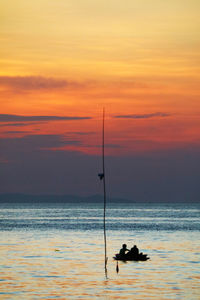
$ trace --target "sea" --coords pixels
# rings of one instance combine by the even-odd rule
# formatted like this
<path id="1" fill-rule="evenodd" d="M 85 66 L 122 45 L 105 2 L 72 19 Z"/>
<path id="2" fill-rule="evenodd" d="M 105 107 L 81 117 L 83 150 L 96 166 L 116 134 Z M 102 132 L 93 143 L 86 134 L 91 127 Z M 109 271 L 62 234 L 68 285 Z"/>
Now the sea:
<path id="1" fill-rule="evenodd" d="M 17 203 L 17 198 L 15 203 L 0 203 L 0 299 L 139 299 L 189 299 L 200 299 L 200 203 L 108 203 L 106 214 L 107 251 L 107 277 L 104 268 L 103 203 L 57 203 L 56 198 L 54 203 Z M 119 262 L 119 273 L 116 272 L 116 262 L 112 257 L 118 252 L 124 242 L 129 249 L 136 244 L 140 251 L 148 255 L 151 259 L 141 262 Z"/>

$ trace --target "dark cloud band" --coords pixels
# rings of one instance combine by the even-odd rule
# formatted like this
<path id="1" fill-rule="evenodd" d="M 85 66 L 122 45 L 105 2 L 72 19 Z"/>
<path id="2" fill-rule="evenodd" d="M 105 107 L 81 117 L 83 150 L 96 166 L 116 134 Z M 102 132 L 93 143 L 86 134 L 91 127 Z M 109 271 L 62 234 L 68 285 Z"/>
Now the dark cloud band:
<path id="1" fill-rule="evenodd" d="M 5 157 L 3 156 L 8 156 L 9 158 L 9 153 L 13 153 L 13 152 L 17 153 L 32 152 L 35 150 L 39 150 L 48 149 L 50 150 L 54 148 L 59 148 L 64 146 L 73 145 L 79 145 L 82 143 L 78 140 L 66 139 L 65 137 L 61 135 L 48 134 L 34 135 L 30 134 L 22 137 L 17 137 L 11 138 L 7 137 L 5 138 L 1 138 L 1 143 L 0 156 Z"/>
<path id="2" fill-rule="evenodd" d="M 68 121 L 73 120 L 82 120 L 91 119 L 91 117 L 87 117 L 69 116 L 26 116 L 20 115 L 4 114 L 0 114 L 0 122 L 33 122 L 44 121 L 55 121 L 64 120 Z"/>
<path id="3" fill-rule="evenodd" d="M 165 113 L 157 112 L 158 113 L 144 114 L 137 114 L 121 115 L 117 115 L 113 117 L 115 118 L 130 119 L 147 119 L 157 117 L 167 117 L 171 115 L 169 113 Z"/>

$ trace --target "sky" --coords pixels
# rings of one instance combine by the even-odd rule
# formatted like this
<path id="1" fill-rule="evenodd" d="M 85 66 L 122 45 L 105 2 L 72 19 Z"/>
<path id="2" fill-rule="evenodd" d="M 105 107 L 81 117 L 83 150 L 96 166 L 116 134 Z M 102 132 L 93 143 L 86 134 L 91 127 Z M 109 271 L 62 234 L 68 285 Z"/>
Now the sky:
<path id="1" fill-rule="evenodd" d="M 200 0 L 67 0 L 54 1 L 50 0 L 1 0 L 0 5 L 0 175 L 0 193 L 59 194 L 90 195 L 102 193 L 102 186 L 96 175 L 101 171 L 101 147 L 102 111 L 105 107 L 105 143 L 107 186 L 109 196 L 139 200 L 174 201 L 180 199 L 191 201 L 199 199 L 200 159 L 200 99 L 200 34 Z"/>

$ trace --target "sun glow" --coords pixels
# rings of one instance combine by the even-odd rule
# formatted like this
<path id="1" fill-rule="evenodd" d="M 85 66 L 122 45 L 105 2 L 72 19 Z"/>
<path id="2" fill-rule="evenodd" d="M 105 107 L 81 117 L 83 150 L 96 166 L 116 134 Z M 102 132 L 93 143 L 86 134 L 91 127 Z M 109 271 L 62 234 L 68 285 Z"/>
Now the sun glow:
<path id="1" fill-rule="evenodd" d="M 26 130 L 30 134 L 56 134 L 67 140 L 69 132 L 79 135 L 79 142 L 71 148 L 76 150 L 91 153 L 99 153 L 94 134 L 85 134 L 91 132 L 100 134 L 98 125 L 100 121 L 102 107 L 106 106 L 106 113 L 109 143 L 108 152 L 116 155 L 134 151 L 148 151 L 154 149 L 165 149 L 199 143 L 200 112 L 199 91 L 199 20 L 197 12 L 200 7 L 199 1 L 169 1 L 165 3 L 159 0 L 155 2 L 149 1 L 126 0 L 125 3 L 120 1 L 89 1 L 64 1 L 54 2 L 45 0 L 27 1 L 23 0 L 16 2 L 9 0 L 1 4 L 1 66 L 0 77 L 1 113 L 28 116 L 60 116 L 91 117 L 83 120 L 36 122 L 27 122 L 23 128 L 14 123 L 1 124 L 1 136 L 12 137 L 7 132 L 12 130 L 12 136 L 19 135 L 19 126 L 22 132 L 21 136 L 26 135 Z"/>

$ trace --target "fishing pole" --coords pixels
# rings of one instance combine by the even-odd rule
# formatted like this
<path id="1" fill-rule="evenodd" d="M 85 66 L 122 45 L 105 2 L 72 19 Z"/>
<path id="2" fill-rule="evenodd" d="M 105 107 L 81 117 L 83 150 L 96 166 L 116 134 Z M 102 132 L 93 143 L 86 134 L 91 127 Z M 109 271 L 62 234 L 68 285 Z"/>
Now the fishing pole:
<path id="1" fill-rule="evenodd" d="M 106 230 L 106 188 L 105 173 L 105 169 L 104 148 L 105 150 L 104 141 L 104 132 L 105 114 L 105 110 L 103 107 L 103 121 L 102 128 L 103 126 L 102 135 L 102 161 L 103 171 L 104 177 L 103 177 L 104 195 L 104 237 L 105 259 L 105 273 L 107 277 L 107 262 L 108 258 L 107 257 L 107 247 Z"/>
<path id="2" fill-rule="evenodd" d="M 101 181 L 103 178 L 103 182 L 104 198 L 104 207 L 103 220 L 104 238 L 104 262 L 105 274 L 107 278 L 107 263 L 108 259 L 107 254 L 107 247 L 106 230 L 106 188 L 105 171 L 105 149 L 104 138 L 104 134 L 105 124 L 104 126 L 105 120 L 105 110 L 103 107 L 103 112 L 102 129 L 102 169 L 103 173 L 98 174 Z"/>

